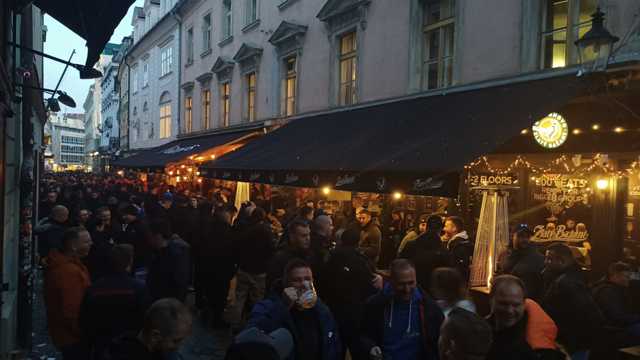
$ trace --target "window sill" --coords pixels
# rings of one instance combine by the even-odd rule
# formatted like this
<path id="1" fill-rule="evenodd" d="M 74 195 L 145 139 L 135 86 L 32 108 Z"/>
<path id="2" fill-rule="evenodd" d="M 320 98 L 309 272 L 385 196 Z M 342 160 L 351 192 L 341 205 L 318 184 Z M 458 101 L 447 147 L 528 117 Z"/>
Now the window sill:
<path id="1" fill-rule="evenodd" d="M 200 54 L 200 57 L 203 58 L 211 54 L 212 53 L 212 49 L 210 48 L 206 50 Z"/>
<path id="2" fill-rule="evenodd" d="M 147 85 L 142 86 L 142 89 L 145 89 L 149 87 L 148 83 Z"/>
<path id="3" fill-rule="evenodd" d="M 171 75 L 172 75 L 173 71 L 169 71 L 169 72 L 159 77 L 159 79 L 163 79 Z"/>
<path id="4" fill-rule="evenodd" d="M 245 33 L 253 30 L 257 28 L 260 24 L 260 19 L 257 19 L 246 25 L 242 28 L 242 32 Z"/>
<path id="5" fill-rule="evenodd" d="M 223 47 L 229 44 L 233 41 L 233 37 L 232 35 L 220 41 L 218 44 L 219 47 Z"/>
<path id="6" fill-rule="evenodd" d="M 281 11 L 285 10 L 287 8 L 298 1 L 299 0 L 284 0 L 278 5 L 278 9 Z"/>

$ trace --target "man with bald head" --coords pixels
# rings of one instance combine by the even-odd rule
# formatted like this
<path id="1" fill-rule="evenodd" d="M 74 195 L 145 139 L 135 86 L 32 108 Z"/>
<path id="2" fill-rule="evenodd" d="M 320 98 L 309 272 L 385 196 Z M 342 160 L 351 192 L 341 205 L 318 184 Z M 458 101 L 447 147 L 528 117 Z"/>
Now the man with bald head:
<path id="1" fill-rule="evenodd" d="M 173 358 L 173 354 L 177 352 L 183 341 L 191 335 L 193 319 L 190 310 L 177 299 L 164 298 L 156 301 L 145 314 L 144 325 L 140 333 L 127 333 L 115 340 L 108 350 L 108 359 L 115 360 L 128 360 L 132 359 L 145 360 Z"/>
<path id="2" fill-rule="evenodd" d="M 34 230 L 34 231 L 38 237 L 38 251 L 40 258 L 44 259 L 49 254 L 50 250 L 55 249 L 61 250 L 64 231 L 68 227 L 69 211 L 65 206 L 59 205 L 55 205 L 51 210 L 50 216 L 42 220 Z"/>
<path id="3" fill-rule="evenodd" d="M 501 275 L 493 279 L 490 295 L 491 301 L 491 313 L 487 320 L 493 331 L 493 342 L 487 358 L 492 359 L 557 359 L 558 353 L 555 343 L 557 328 L 553 321 L 535 301 L 526 298 L 526 289 L 524 283 L 520 278 L 510 275 Z"/>
<path id="4" fill-rule="evenodd" d="M 311 249 L 313 253 L 313 262 L 324 262 L 324 261 L 328 255 L 329 250 L 332 246 L 333 240 L 333 232 L 334 228 L 332 218 L 327 215 L 318 215 L 313 222 L 311 232 Z"/>

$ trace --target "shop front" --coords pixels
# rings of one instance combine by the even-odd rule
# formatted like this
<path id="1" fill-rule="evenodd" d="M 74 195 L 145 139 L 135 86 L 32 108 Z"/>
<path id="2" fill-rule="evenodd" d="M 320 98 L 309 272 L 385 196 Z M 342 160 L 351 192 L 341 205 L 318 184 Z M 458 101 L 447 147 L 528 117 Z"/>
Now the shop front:
<path id="1" fill-rule="evenodd" d="M 638 121 L 640 92 L 628 83 L 622 92 L 608 85 L 605 91 L 592 88 L 590 93 L 575 98 L 530 127 L 523 128 L 520 133 L 488 155 L 481 157 L 465 166 L 460 199 L 463 206 L 461 211 L 470 223 L 478 224 L 483 187 L 502 187 L 508 194 L 509 225 L 527 224 L 534 232 L 532 240 L 541 247 L 557 242 L 565 243 L 571 247 L 580 264 L 586 269 L 590 269 L 594 279 L 603 275 L 611 262 L 622 260 L 636 265 L 640 264 L 640 128 Z"/>

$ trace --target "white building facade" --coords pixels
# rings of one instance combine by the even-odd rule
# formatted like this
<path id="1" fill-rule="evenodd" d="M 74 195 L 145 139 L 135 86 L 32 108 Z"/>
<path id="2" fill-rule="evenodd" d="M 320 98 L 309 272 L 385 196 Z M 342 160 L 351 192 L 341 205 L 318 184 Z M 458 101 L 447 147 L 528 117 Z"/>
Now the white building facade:
<path id="1" fill-rule="evenodd" d="M 177 1 L 172 0 L 152 1 L 146 0 L 143 8 L 135 8 L 132 24 L 134 26 L 133 43 L 124 59 L 124 65 L 129 68 L 128 84 L 129 98 L 129 117 L 128 121 L 129 129 L 126 133 L 130 150 L 148 148 L 161 145 L 175 139 L 179 128 L 179 69 L 178 62 L 179 58 L 180 18 L 173 11 Z"/>
<path id="2" fill-rule="evenodd" d="M 53 157 L 52 171 L 68 169 L 73 170 L 84 168 L 85 164 L 85 114 L 67 114 L 51 113 L 47 125 L 47 131 L 50 138 L 50 143 L 47 148 L 51 153 Z"/>
<path id="3" fill-rule="evenodd" d="M 117 76 L 119 65 L 113 60 L 106 65 L 103 76 L 101 80 L 101 118 L 99 152 L 108 154 L 117 150 L 119 138 L 119 123 L 118 119 L 119 101 L 119 96 L 116 85 L 117 81 Z"/>

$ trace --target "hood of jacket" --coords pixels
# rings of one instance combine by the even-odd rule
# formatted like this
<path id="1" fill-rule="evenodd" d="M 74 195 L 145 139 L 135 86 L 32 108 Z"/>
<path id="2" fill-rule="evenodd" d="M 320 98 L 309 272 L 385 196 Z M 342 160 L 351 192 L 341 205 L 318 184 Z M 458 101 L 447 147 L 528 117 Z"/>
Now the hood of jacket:
<path id="1" fill-rule="evenodd" d="M 533 350 L 550 349 L 556 350 L 556 339 L 558 332 L 558 328 L 553 320 L 542 308 L 538 303 L 530 299 L 526 299 L 525 304 L 525 311 L 527 315 L 526 338 L 527 342 Z"/>

